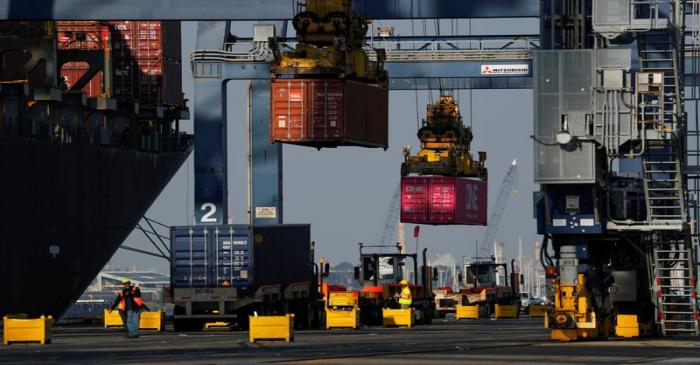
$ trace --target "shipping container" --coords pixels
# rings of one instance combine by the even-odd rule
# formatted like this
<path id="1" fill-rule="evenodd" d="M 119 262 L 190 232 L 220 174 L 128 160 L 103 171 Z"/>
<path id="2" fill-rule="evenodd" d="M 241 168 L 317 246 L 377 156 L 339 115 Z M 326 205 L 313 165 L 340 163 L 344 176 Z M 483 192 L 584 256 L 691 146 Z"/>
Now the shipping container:
<path id="1" fill-rule="evenodd" d="M 433 176 L 409 176 L 401 178 L 401 222 L 436 225 L 487 225 L 487 183 L 481 180 L 468 178 Z"/>
<path id="2" fill-rule="evenodd" d="M 181 67 L 180 22 L 172 21 L 163 22 L 155 21 L 112 21 L 108 22 L 88 21 L 59 21 L 57 25 L 59 50 L 71 49 L 84 50 L 104 50 L 107 44 L 111 44 L 112 80 L 112 88 L 109 92 L 110 96 L 121 101 L 134 102 L 149 105 L 182 105 L 184 101 L 182 92 Z M 100 96 L 91 91 L 97 89 L 102 90 L 102 77 L 91 79 L 90 88 L 82 89 L 89 96 Z M 76 67 L 68 67 L 64 65 L 61 69 L 61 77 L 74 79 L 77 75 Z M 99 88 L 92 83 L 100 83 Z M 88 67 L 83 67 L 83 74 Z"/>
<path id="3" fill-rule="evenodd" d="M 320 148 L 324 147 L 355 146 L 388 148 L 388 90 L 372 85 L 349 80 L 327 79 L 311 79 L 307 78 L 291 79 L 272 79 L 271 92 L 271 141 L 302 145 Z"/>
<path id="4" fill-rule="evenodd" d="M 86 64 L 78 63 L 66 63 L 61 70 L 61 83 L 60 87 L 65 90 L 69 90 L 84 77 L 89 70 L 89 68 Z M 101 71 L 98 71 L 87 83 L 81 90 L 89 97 L 96 97 L 101 96 L 103 92 L 102 88 L 103 80 L 103 76 Z"/>
<path id="5" fill-rule="evenodd" d="M 310 225 L 272 225 L 251 227 L 246 225 L 224 225 L 222 226 L 197 226 L 175 227 L 171 229 L 171 283 L 173 288 L 206 288 L 233 287 L 237 289 L 239 295 L 251 294 L 261 286 L 268 285 L 281 285 L 284 290 L 290 283 L 313 282 L 313 255 L 310 242 Z"/>

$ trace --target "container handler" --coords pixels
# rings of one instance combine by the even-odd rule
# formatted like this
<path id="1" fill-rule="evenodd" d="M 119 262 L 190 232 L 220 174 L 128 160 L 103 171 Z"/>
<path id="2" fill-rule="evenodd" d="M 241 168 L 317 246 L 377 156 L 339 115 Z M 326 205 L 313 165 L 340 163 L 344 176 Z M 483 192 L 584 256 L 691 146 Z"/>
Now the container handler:
<path id="1" fill-rule="evenodd" d="M 400 247 L 396 253 L 371 253 L 363 252 L 363 248 L 376 246 L 365 246 L 360 242 L 360 265 L 355 267 L 354 278 L 362 283 L 362 287 L 359 297 L 360 319 L 363 325 L 382 325 L 382 309 L 386 308 L 395 309 L 402 308 L 399 304 L 399 298 L 402 287 L 400 283 L 404 278 L 404 270 L 409 258 L 413 263 L 413 284 L 409 284 L 412 296 L 411 308 L 415 309 L 416 323 L 423 324 L 431 324 L 435 309 L 435 304 L 432 289 L 432 279 L 437 277 L 437 273 L 426 265 L 426 249 L 423 250 L 423 261 L 424 265 L 420 267 L 421 272 L 419 285 L 419 276 L 418 255 L 402 253 Z"/>
<path id="2" fill-rule="evenodd" d="M 505 278 L 509 277 L 506 263 L 496 263 L 494 256 L 490 260 L 478 259 L 478 258 L 471 262 L 465 263 L 463 273 L 459 273 L 460 291 L 460 305 L 465 306 L 479 305 L 479 317 L 487 317 L 496 313 L 496 305 L 503 306 L 515 306 L 515 316 L 518 317 L 520 310 L 520 303 L 518 291 L 519 281 L 516 274 L 511 271 L 510 278 L 505 280 L 503 284 L 497 283 L 497 277 L 502 269 L 505 274 Z M 513 260 L 510 268 L 514 266 Z"/>
<path id="3" fill-rule="evenodd" d="M 479 160 L 474 160 L 470 152 L 470 145 L 473 138 L 471 127 L 465 126 L 457 104 L 452 95 L 441 95 L 438 101 L 434 104 L 428 104 L 426 116 L 417 134 L 422 146 L 417 155 L 412 156 L 409 148 L 404 149 L 404 161 L 401 168 L 402 177 L 412 174 L 463 177 L 477 177 L 486 182 L 488 173 L 485 166 L 486 152 L 478 151 Z"/>

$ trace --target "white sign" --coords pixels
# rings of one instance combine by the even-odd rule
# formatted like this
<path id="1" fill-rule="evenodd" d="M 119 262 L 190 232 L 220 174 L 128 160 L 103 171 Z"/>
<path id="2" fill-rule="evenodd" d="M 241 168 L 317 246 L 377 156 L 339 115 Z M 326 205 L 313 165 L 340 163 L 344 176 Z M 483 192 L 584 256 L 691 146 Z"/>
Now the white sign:
<path id="1" fill-rule="evenodd" d="M 273 219 L 277 218 L 277 212 L 276 207 L 256 207 L 255 210 L 255 217 L 258 218 L 269 219 Z"/>
<path id="2" fill-rule="evenodd" d="M 481 65 L 481 75 L 529 75 L 529 64 L 487 64 L 485 65 Z"/>

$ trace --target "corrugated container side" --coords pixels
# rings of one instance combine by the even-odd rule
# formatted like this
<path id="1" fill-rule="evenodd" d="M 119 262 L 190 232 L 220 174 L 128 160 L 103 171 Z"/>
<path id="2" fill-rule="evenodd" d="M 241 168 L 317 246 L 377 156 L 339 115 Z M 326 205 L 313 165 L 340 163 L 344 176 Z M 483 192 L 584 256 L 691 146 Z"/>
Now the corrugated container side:
<path id="1" fill-rule="evenodd" d="M 351 142 L 361 144 L 369 144 L 373 146 L 386 148 L 388 145 L 388 90 L 371 85 L 350 81 L 345 81 L 345 138 Z"/>
<path id="2" fill-rule="evenodd" d="M 254 244 L 253 248 L 254 256 L 254 276 L 255 286 L 281 284 L 283 290 L 289 283 L 302 282 L 313 282 L 313 259 L 311 255 L 310 225 L 273 225 L 267 226 L 261 225 L 254 227 Z"/>
<path id="3" fill-rule="evenodd" d="M 455 220 L 457 223 L 471 225 L 487 225 L 488 199 L 488 183 L 484 181 L 480 180 L 465 178 L 455 178 L 455 185 L 456 200 L 455 211 Z"/>
<path id="4" fill-rule="evenodd" d="M 225 286 L 224 281 L 244 292 L 248 290 L 252 281 L 250 245 L 250 229 L 244 225 L 235 225 L 231 226 L 207 227 L 203 226 L 185 227 L 176 227 L 171 230 L 171 283 L 173 288 L 208 287 L 218 287 Z"/>
<path id="5" fill-rule="evenodd" d="M 84 76 L 89 70 L 88 68 L 79 66 L 71 66 L 70 64 L 66 64 L 61 70 L 62 82 L 63 83 L 62 87 L 68 90 Z M 90 80 L 82 89 L 89 97 L 97 97 L 102 95 L 102 80 L 103 76 L 101 70 L 93 77 Z"/>
<path id="6" fill-rule="evenodd" d="M 480 180 L 473 179 L 436 176 L 421 176 L 417 177 L 401 177 L 401 222 L 437 225 L 459 224 L 464 225 L 487 225 L 487 183 Z"/>
<path id="7" fill-rule="evenodd" d="M 58 49 L 102 50 L 106 45 L 103 38 L 108 28 L 99 21 L 56 21 L 57 35 L 57 41 Z"/>
<path id="8" fill-rule="evenodd" d="M 424 222 L 428 221 L 428 191 L 429 187 L 428 180 L 414 177 L 402 177 L 401 182 L 401 222 Z"/>

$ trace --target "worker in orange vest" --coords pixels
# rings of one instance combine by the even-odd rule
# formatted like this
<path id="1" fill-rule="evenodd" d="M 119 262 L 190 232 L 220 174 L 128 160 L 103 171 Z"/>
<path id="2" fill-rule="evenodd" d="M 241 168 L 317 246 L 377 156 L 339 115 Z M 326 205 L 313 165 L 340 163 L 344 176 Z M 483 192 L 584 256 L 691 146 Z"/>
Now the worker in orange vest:
<path id="1" fill-rule="evenodd" d="M 401 280 L 400 284 L 402 288 L 401 291 L 399 299 L 399 304 L 401 305 L 401 309 L 409 309 L 412 303 L 412 294 L 409 285 L 408 281 L 404 279 L 405 280 Z"/>
<path id="2" fill-rule="evenodd" d="M 118 309 L 124 323 L 128 338 L 137 338 L 140 319 L 140 313 L 143 309 L 148 310 L 141 296 L 140 289 L 136 286 L 132 285 L 129 279 L 123 279 L 122 282 L 123 286 L 123 290 L 119 292 L 112 307 L 111 306 L 110 312 L 118 307 Z"/>

